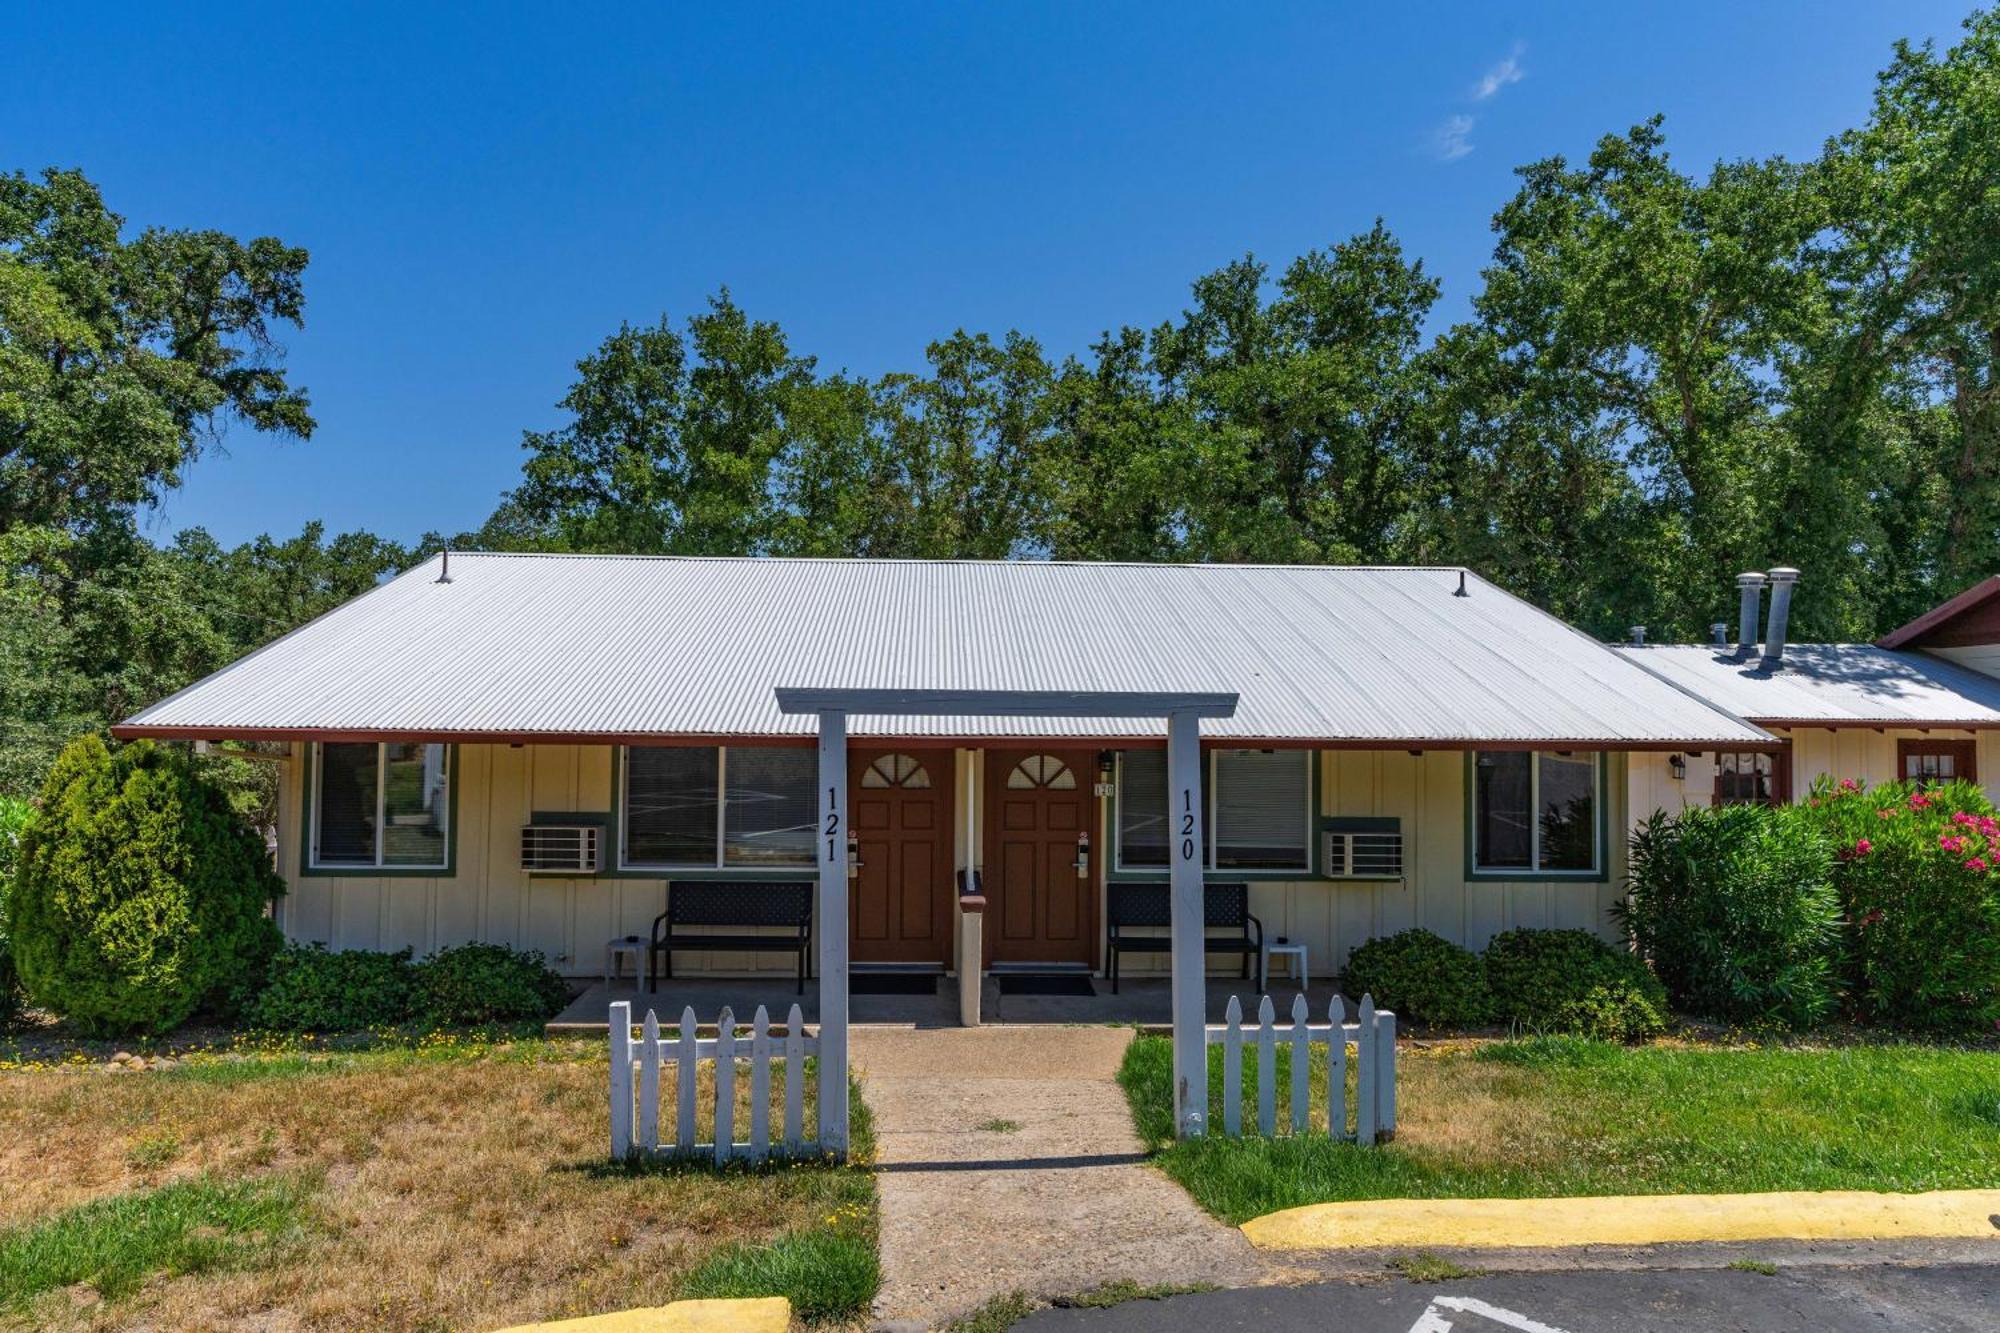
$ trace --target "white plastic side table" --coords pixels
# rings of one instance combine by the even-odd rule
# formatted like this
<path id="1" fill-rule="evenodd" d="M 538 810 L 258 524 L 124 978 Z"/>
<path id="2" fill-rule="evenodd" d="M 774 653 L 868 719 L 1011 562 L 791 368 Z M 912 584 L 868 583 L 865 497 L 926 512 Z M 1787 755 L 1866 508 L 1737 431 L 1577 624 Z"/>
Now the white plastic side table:
<path id="1" fill-rule="evenodd" d="M 643 977 L 647 942 L 643 937 L 629 935 L 608 941 L 605 950 L 605 982 L 608 987 L 620 976 L 620 960 L 629 957 L 632 961 L 635 987 Z"/>
<path id="2" fill-rule="evenodd" d="M 1273 956 L 1289 956 L 1293 961 L 1292 970 L 1293 978 L 1302 990 L 1310 985 L 1307 945 L 1301 943 L 1265 944 L 1260 962 L 1260 990 L 1269 990 L 1270 963 Z"/>

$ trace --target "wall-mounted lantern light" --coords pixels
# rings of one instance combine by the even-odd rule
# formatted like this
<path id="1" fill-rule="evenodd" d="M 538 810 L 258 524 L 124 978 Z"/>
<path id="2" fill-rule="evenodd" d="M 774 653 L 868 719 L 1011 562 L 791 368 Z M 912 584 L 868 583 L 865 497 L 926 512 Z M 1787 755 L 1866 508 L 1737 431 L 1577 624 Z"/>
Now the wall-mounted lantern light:
<path id="1" fill-rule="evenodd" d="M 1670 777 L 1675 781 L 1684 781 L 1686 777 L 1687 765 L 1684 757 L 1679 752 L 1669 756 Z"/>

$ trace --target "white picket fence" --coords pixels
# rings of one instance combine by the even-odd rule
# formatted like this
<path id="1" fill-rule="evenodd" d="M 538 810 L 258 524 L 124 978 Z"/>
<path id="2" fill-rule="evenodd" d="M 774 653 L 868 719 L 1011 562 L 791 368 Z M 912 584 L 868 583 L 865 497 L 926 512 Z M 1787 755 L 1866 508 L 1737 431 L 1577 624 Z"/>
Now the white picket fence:
<path id="1" fill-rule="evenodd" d="M 1223 1046 L 1223 1133 L 1232 1137 L 1241 1136 L 1243 1099 L 1242 1058 L 1246 1041 L 1255 1045 L 1257 1087 L 1257 1133 L 1268 1138 L 1277 1134 L 1276 1082 L 1277 1048 L 1290 1049 L 1288 1125 L 1290 1134 L 1305 1134 L 1310 1126 L 1310 1050 L 1315 1043 L 1327 1049 L 1326 1086 L 1329 1136 L 1370 1146 L 1393 1137 L 1396 1124 L 1395 1014 L 1375 1007 L 1372 996 L 1363 996 L 1355 1023 L 1345 1022 L 1345 1004 L 1338 994 L 1331 999 L 1324 1024 L 1312 1024 L 1304 993 L 1294 998 L 1290 1026 L 1278 1027 L 1272 998 L 1262 997 L 1255 1027 L 1245 1028 L 1239 999 L 1230 998 L 1223 1024 L 1206 1026 L 1207 1044 Z M 1348 1045 L 1353 1045 L 1356 1077 L 1353 1124 L 1349 1127 L 1347 1088 Z"/>
<path id="2" fill-rule="evenodd" d="M 612 1158 L 621 1160 L 634 1156 L 712 1157 L 718 1164 L 740 1157 L 758 1163 L 776 1155 L 793 1158 L 816 1155 L 817 1140 L 807 1138 L 804 1114 L 805 1060 L 818 1054 L 818 1040 L 804 1035 L 801 1008 L 794 1003 L 785 1019 L 783 1036 L 774 1037 L 766 1007 L 757 1006 L 748 1035 L 739 1035 L 732 1009 L 724 1008 L 717 1017 L 715 1038 L 699 1038 L 697 1018 L 691 1006 L 683 1009 L 675 1036 L 662 1039 L 657 1014 L 647 1011 L 639 1040 L 633 1040 L 630 1002 L 620 1001 L 610 1005 L 610 1137 Z M 712 1140 L 698 1141 L 698 1071 L 703 1060 L 713 1064 Z M 771 1133 L 772 1064 L 783 1067 L 783 1131 L 774 1145 Z M 672 1136 L 663 1139 L 661 1073 L 669 1065 L 675 1070 Z M 739 1140 L 735 1113 L 738 1076 L 750 1079 L 749 1123 Z"/>

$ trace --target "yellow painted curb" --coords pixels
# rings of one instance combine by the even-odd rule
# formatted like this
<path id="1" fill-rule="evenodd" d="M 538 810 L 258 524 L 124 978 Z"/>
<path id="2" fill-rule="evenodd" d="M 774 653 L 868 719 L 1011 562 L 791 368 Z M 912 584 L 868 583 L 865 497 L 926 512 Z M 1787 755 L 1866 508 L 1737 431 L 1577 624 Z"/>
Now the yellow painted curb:
<path id="1" fill-rule="evenodd" d="M 790 1324 L 791 1308 L 785 1297 L 681 1301 L 662 1306 L 511 1327 L 495 1333 L 785 1333 Z"/>
<path id="2" fill-rule="evenodd" d="M 1906 1194 L 1848 1191 L 1514 1199 L 1385 1200 L 1309 1205 L 1255 1218 L 1240 1227 L 1252 1244 L 1265 1249 L 1338 1249 L 1423 1246 L 1450 1247 L 1548 1247 L 1794 1239 L 1799 1240 L 2000 1237 L 2000 1190 L 1964 1190 Z"/>

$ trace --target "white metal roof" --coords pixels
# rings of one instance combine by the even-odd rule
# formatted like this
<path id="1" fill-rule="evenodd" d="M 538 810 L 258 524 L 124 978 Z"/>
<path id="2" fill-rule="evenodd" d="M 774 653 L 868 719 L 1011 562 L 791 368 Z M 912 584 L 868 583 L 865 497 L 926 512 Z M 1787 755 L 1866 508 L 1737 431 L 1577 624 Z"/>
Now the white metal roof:
<path id="1" fill-rule="evenodd" d="M 1237 692 L 1235 716 L 1205 723 L 1205 735 L 1283 742 L 1572 742 L 1615 746 L 1768 741 L 1764 733 L 1633 666 L 1596 641 L 1491 584 L 1456 569 L 682 558 L 452 553 L 446 584 L 436 557 L 128 720 L 120 734 L 277 736 L 400 734 L 448 738 L 612 738 L 811 735 L 816 719 L 779 713 L 774 688 Z M 1163 718 L 851 717 L 852 735 L 1153 737 L 1165 735 Z"/>
<path id="2" fill-rule="evenodd" d="M 1629 660 L 1739 716 L 1769 724 L 1787 722 L 1811 725 L 2000 725 L 2000 681 L 1920 652 L 1886 650 L 1870 644 L 1787 644 L 1782 666 L 1765 670 L 1758 659 L 1738 660 L 1733 649 L 1704 645 L 1619 646 L 1616 651 Z"/>

